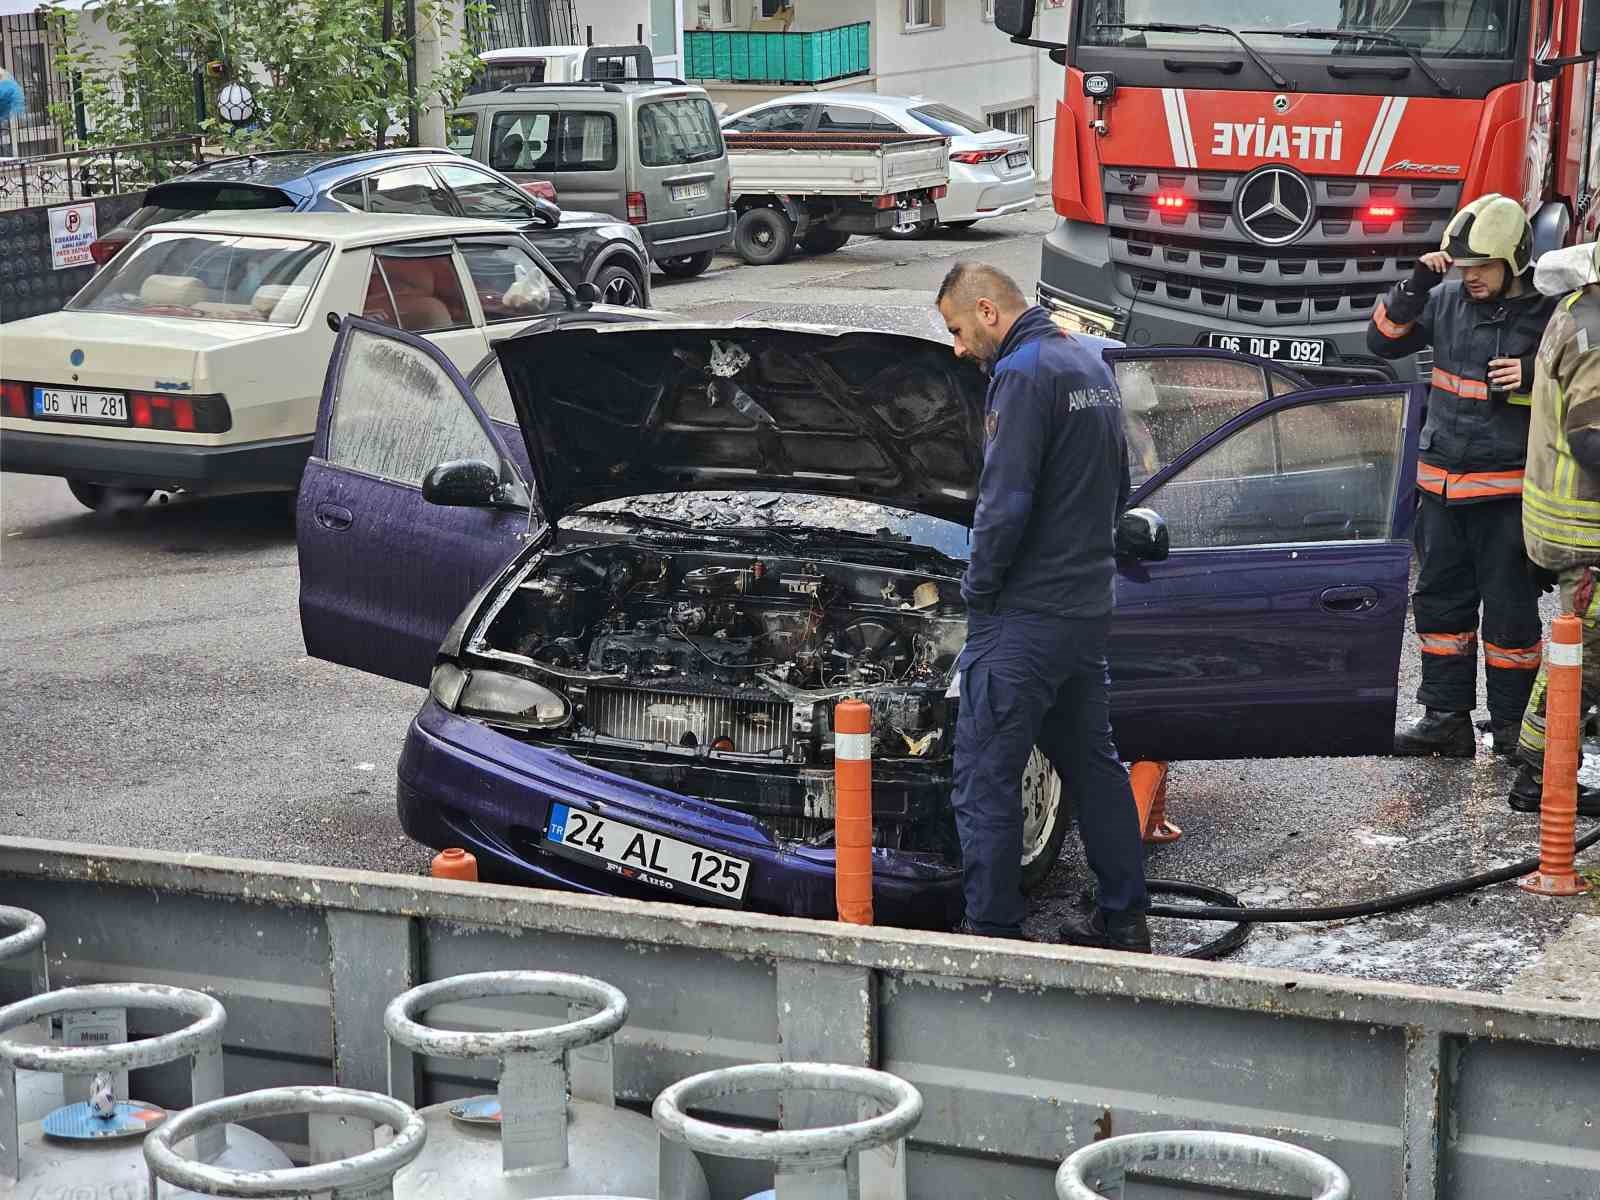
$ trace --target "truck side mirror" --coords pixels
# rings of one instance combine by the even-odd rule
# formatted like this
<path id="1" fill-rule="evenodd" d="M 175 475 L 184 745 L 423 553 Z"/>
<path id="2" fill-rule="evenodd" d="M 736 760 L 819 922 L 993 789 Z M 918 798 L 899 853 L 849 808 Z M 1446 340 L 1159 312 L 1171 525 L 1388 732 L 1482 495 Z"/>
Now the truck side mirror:
<path id="1" fill-rule="evenodd" d="M 996 27 L 1014 39 L 1031 37 L 1037 4 L 1037 0 L 994 0 L 994 23 Z M 1600 0 L 1592 0 L 1596 5 L 1600 5 Z"/>
<path id="2" fill-rule="evenodd" d="M 1587 0 L 1581 17 L 1579 39 L 1581 53 L 1585 56 L 1600 54 L 1600 0 Z"/>
<path id="3" fill-rule="evenodd" d="M 1159 562 L 1167 559 L 1170 546 L 1170 536 L 1166 522 L 1159 514 L 1149 508 L 1135 508 L 1127 511 L 1118 519 L 1115 535 L 1115 555 L 1118 559 L 1145 562 Z"/>

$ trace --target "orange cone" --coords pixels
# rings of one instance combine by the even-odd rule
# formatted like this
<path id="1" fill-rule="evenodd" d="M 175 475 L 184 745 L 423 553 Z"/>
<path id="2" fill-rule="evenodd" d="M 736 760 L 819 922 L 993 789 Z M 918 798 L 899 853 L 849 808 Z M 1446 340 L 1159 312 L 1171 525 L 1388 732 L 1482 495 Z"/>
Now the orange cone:
<path id="1" fill-rule="evenodd" d="M 1130 767 L 1130 780 L 1136 802 L 1141 833 L 1144 841 L 1159 844 L 1174 842 L 1181 838 L 1182 830 L 1166 819 L 1166 797 L 1169 768 L 1165 762 L 1140 761 Z"/>
<path id="2" fill-rule="evenodd" d="M 834 709 L 836 904 L 839 921 L 869 925 L 873 924 L 871 840 L 872 834 L 871 783 L 871 709 L 865 702 L 844 698 Z"/>
<path id="3" fill-rule="evenodd" d="M 433 878 L 451 879 L 478 882 L 478 867 L 476 858 L 471 853 L 459 848 L 450 848 L 440 852 L 432 859 L 430 872 Z"/>
<path id="4" fill-rule="evenodd" d="M 1540 870 L 1518 882 L 1521 889 L 1543 895 L 1571 896 L 1588 890 L 1589 884 L 1574 872 L 1577 775 L 1581 758 L 1581 727 L 1582 627 L 1578 617 L 1565 613 L 1554 620 L 1547 648 L 1546 739 L 1540 826 Z"/>

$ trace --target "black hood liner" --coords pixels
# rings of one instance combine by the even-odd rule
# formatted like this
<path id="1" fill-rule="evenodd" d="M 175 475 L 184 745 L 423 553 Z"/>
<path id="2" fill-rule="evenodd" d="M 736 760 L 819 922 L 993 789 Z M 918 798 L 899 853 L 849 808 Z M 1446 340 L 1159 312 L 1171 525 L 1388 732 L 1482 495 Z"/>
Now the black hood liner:
<path id="1" fill-rule="evenodd" d="M 687 326 L 653 324 L 583 328 L 543 326 L 497 345 L 498 352 L 529 450 L 545 515 L 553 520 L 596 502 L 641 494 L 697 490 L 762 490 L 821 494 L 868 500 L 971 525 L 982 461 L 982 419 L 986 379 L 942 344 L 903 335 L 756 324 Z"/>

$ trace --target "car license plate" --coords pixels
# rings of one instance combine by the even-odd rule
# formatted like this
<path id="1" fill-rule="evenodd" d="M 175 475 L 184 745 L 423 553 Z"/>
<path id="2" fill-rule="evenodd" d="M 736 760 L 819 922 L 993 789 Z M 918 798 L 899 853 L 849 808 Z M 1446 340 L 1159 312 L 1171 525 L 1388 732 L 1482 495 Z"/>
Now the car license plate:
<path id="1" fill-rule="evenodd" d="M 126 395 L 118 393 L 35 387 L 33 391 L 33 416 L 38 419 L 47 419 L 100 422 L 126 424 L 128 420 Z"/>
<path id="2" fill-rule="evenodd" d="M 1291 365 L 1312 366 L 1324 366 L 1327 343 L 1321 339 L 1297 339 L 1263 336 L 1210 333 L 1205 344 L 1213 348 L 1251 355 Z"/>
<path id="3" fill-rule="evenodd" d="M 701 896 L 722 904 L 738 906 L 744 897 L 749 877 L 749 862 L 558 803 L 552 805 L 545 838 L 551 849 L 580 861 L 600 864 L 609 874 L 681 895 Z"/>
<path id="4" fill-rule="evenodd" d="M 669 188 L 671 199 L 676 202 L 686 201 L 707 198 L 709 194 L 709 183 L 702 182 L 689 184 L 673 185 Z"/>
<path id="5" fill-rule="evenodd" d="M 1027 152 L 1015 152 L 1008 154 L 1006 160 L 1007 168 L 1018 169 L 1026 167 L 1029 161 L 1029 156 Z"/>

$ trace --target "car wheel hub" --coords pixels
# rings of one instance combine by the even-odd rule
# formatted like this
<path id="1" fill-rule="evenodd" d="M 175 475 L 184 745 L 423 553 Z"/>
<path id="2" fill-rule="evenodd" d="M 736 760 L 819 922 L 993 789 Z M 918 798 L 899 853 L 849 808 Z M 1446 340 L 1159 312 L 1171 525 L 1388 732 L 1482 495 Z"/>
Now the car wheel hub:
<path id="1" fill-rule="evenodd" d="M 632 280 L 626 277 L 619 277 L 609 282 L 604 289 L 603 298 L 609 304 L 617 306 L 634 306 L 637 300 L 637 290 Z"/>
<path id="2" fill-rule="evenodd" d="M 1034 861 L 1045 849 L 1049 842 L 1059 815 L 1061 802 L 1061 781 L 1043 754 L 1035 748 L 1025 769 L 1022 782 L 1023 842 L 1022 863 L 1026 865 Z"/>

